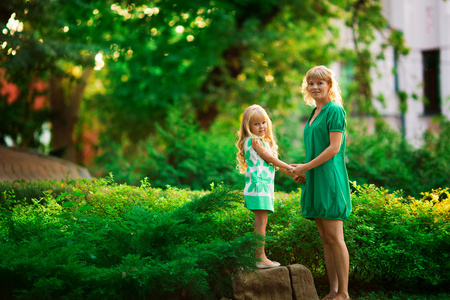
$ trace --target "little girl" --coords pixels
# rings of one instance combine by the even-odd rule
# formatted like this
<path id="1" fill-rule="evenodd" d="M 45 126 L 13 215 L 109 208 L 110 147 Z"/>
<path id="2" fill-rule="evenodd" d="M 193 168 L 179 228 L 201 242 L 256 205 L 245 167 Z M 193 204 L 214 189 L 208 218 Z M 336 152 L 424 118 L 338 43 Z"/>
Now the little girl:
<path id="1" fill-rule="evenodd" d="M 245 110 L 242 120 L 241 127 L 238 133 L 238 141 L 236 145 L 239 150 L 237 154 L 238 165 L 240 173 L 245 175 L 245 180 L 246 184 L 244 189 L 245 207 L 253 211 L 255 216 L 255 232 L 265 236 L 266 227 L 269 213 L 273 213 L 274 209 L 274 189 L 275 165 L 282 172 L 294 178 L 294 175 L 290 173 L 293 167 L 279 160 L 277 151 L 278 147 L 274 139 L 272 128 L 272 123 L 265 110 L 260 105 L 252 105 Z M 255 264 L 259 268 L 270 268 L 280 266 L 280 263 L 269 260 L 265 255 L 264 242 L 262 247 L 257 250 L 257 257 L 261 260 Z"/>

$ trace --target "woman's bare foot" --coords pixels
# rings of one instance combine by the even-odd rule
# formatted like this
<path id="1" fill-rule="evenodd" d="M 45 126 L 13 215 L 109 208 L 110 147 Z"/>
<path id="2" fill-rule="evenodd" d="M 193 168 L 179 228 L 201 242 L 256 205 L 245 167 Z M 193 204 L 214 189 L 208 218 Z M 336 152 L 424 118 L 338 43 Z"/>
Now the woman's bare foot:
<path id="1" fill-rule="evenodd" d="M 325 300 L 332 299 L 335 297 L 337 293 L 333 292 L 330 292 L 329 294 L 322 298 L 321 299 L 321 300 Z"/>
<path id="2" fill-rule="evenodd" d="M 351 299 L 348 295 L 344 294 L 337 294 L 332 298 L 329 299 L 334 300 L 351 300 Z"/>

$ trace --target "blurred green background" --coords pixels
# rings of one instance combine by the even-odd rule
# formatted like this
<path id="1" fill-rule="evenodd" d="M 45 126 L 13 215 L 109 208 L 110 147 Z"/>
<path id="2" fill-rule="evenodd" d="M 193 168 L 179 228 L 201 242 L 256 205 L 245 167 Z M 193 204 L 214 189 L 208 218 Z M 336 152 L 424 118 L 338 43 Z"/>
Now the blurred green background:
<path id="1" fill-rule="evenodd" d="M 386 51 L 392 51 L 400 57 L 409 54 L 402 33 L 391 28 L 382 14 L 382 1 L 330 0 L 311 1 L 287 0 L 146 1 L 32 0 L 11 0 L 0 3 L 0 46 L 1 110 L 0 143 L 34 149 L 64 158 L 85 166 L 98 178 L 113 172 L 116 181 L 137 185 L 145 176 L 154 187 L 174 186 L 195 189 L 208 189 L 211 183 L 242 184 L 243 179 L 236 169 L 234 144 L 241 114 L 247 106 L 256 103 L 266 108 L 273 121 L 282 159 L 290 163 L 304 161 L 302 126 L 312 109 L 304 104 L 300 91 L 301 81 L 307 70 L 315 65 L 340 65 L 344 71 L 339 79 L 349 120 L 347 154 L 350 179 L 361 183 L 371 183 L 418 197 L 420 192 L 450 185 L 450 125 L 445 118 L 437 116 L 434 121 L 440 128 L 440 133 L 426 132 L 422 148 L 414 148 L 386 124 L 373 107 L 370 70 Z M 353 29 L 353 49 L 345 49 L 339 46 L 343 26 Z M 299 187 L 287 177 L 279 175 L 276 182 L 278 190 L 291 191 Z M 378 31 L 386 32 L 378 54 L 369 50 Z M 372 116 L 376 121 L 374 130 L 369 132 L 360 116 Z"/>

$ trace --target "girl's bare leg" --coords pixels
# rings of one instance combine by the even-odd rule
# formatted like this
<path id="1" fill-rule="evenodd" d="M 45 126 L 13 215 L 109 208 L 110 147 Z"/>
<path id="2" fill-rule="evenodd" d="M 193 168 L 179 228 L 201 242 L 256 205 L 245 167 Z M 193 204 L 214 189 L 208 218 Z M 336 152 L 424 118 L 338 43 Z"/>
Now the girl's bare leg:
<path id="1" fill-rule="evenodd" d="M 264 236 L 265 236 L 266 232 L 266 228 L 268 219 L 268 211 L 266 210 L 254 210 L 255 220 L 254 226 L 255 228 L 255 232 Z M 260 258 L 260 263 L 267 265 L 271 265 L 275 263 L 266 257 L 265 250 L 265 242 L 263 242 L 263 245 L 259 248 L 257 250 L 257 257 Z"/>

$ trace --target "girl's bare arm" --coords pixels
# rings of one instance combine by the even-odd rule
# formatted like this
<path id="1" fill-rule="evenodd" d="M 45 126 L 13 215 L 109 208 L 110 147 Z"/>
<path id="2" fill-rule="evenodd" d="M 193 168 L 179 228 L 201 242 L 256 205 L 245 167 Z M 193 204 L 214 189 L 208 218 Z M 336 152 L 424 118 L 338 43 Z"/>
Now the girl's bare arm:
<path id="1" fill-rule="evenodd" d="M 275 157 L 270 153 L 267 150 L 259 139 L 252 138 L 252 146 L 253 148 L 259 155 L 262 158 L 268 163 L 272 164 L 277 167 L 287 169 L 285 170 L 289 171 L 293 170 L 293 167 L 287 164 Z"/>

